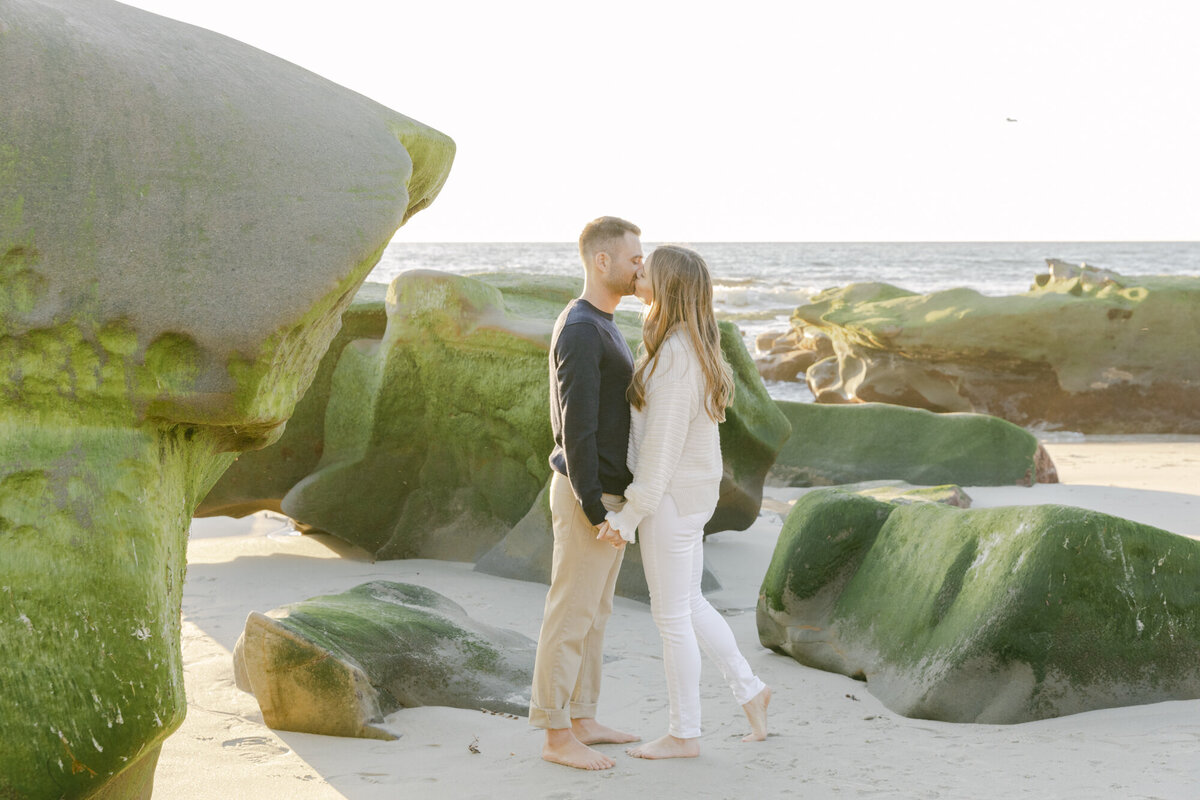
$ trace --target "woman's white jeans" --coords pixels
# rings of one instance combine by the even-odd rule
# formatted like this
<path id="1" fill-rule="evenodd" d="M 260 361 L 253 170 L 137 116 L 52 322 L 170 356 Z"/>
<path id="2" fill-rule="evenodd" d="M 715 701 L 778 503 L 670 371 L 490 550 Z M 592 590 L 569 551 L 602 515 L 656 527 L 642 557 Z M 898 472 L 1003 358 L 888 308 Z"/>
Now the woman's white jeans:
<path id="1" fill-rule="evenodd" d="M 700 647 L 716 663 L 739 705 L 749 702 L 765 687 L 740 652 L 728 623 L 703 596 L 700 589 L 703 569 L 703 526 L 711 516 L 712 510 L 680 517 L 672 497 L 665 495 L 656 513 L 643 519 L 638 529 L 642 559 L 651 600 L 651 613 L 663 640 L 663 653 L 670 707 L 669 734 L 678 738 L 695 738 L 701 735 L 700 672 Z"/>

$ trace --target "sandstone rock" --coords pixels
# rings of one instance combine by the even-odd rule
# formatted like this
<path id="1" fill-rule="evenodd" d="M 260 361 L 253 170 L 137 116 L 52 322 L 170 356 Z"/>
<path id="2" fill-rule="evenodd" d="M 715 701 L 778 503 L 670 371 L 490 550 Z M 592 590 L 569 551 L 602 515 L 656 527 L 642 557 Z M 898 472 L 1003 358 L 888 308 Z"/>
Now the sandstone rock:
<path id="1" fill-rule="evenodd" d="M 873 481 L 840 487 L 842 490 L 852 492 L 872 499 L 897 505 L 908 505 L 916 503 L 937 503 L 958 508 L 970 508 L 972 501 L 970 497 L 961 487 L 951 484 L 935 486 L 914 486 L 901 481 Z"/>
<path id="2" fill-rule="evenodd" d="M 834 357 L 829 357 L 816 362 L 806 370 L 805 377 L 809 389 L 816 403 L 832 405 L 855 402 L 847 397 L 841 392 L 838 358 Z"/>
<path id="3" fill-rule="evenodd" d="M 320 374 L 330 373 L 328 399 L 313 400 L 312 408 L 325 407 L 325 437 L 320 461 L 273 503 L 302 524 L 330 532 L 383 558 L 424 557 L 474 561 L 494 547 L 526 515 L 549 475 L 547 459 L 552 444 L 546 400 L 548 392 L 547 350 L 553 322 L 564 305 L 579 292 L 580 280 L 496 274 L 468 277 L 418 270 L 404 273 L 392 284 L 386 333 L 382 339 L 360 339 L 329 356 Z M 736 400 L 720 430 L 725 470 L 719 506 L 707 530 L 745 529 L 757 518 L 763 479 L 788 433 L 787 421 L 769 399 L 735 328 L 721 324 L 722 345 L 737 381 Z M 231 485 L 246 479 L 249 487 L 219 485 L 203 507 L 212 514 L 228 507 L 228 497 L 249 499 L 240 512 L 273 507 L 264 483 L 277 493 L 284 483 L 273 478 L 258 484 L 243 472 L 229 476 Z M 295 474 L 298 470 L 268 466 L 276 447 L 254 455 L 255 469 L 268 476 Z M 641 330 L 636 316 L 618 312 L 618 323 L 635 345 Z M 296 430 L 295 435 L 311 442 L 315 436 Z M 336 370 L 327 366 L 329 358 L 337 358 Z"/>
<path id="4" fill-rule="evenodd" d="M 974 411 L 998 416 L 1015 423 L 1100 433 L 1200 433 L 1200 364 L 1193 356 L 1200 344 L 1200 277 L 1146 277 L 1115 279 L 1107 272 L 1103 279 L 1082 276 L 1045 283 L 1022 295 L 989 298 L 963 288 L 922 296 L 872 283 L 827 291 L 796 311 L 793 323 L 819 327 L 833 338 L 837 354 L 836 376 L 824 362 L 809 370 L 808 381 L 818 401 L 887 402 L 942 411 Z"/>
<path id="5" fill-rule="evenodd" d="M 756 349 L 767 352 L 765 356 L 757 358 L 755 363 L 760 374 L 765 380 L 792 381 L 805 372 L 814 364 L 834 355 L 832 342 L 826 334 L 806 328 L 794 328 L 786 333 L 761 334 L 756 343 Z"/>
<path id="6" fill-rule="evenodd" d="M 437 705 L 527 715 L 536 642 L 523 635 L 473 621 L 457 603 L 426 587 L 375 580 L 340 594 L 317 597 L 264 614 L 252 612 L 234 650 L 235 678 L 240 689 L 253 693 L 270 728 L 328 735 L 391 739 L 395 737 L 378 726 L 386 715 L 402 707 Z"/>
<path id="7" fill-rule="evenodd" d="M 824 486 L 882 479 L 899 479 L 913 484 L 932 485 L 952 483 L 964 486 L 985 485 L 1031 485 L 1035 482 L 1058 482 L 1051 462 L 1031 433 L 999 418 L 970 413 L 938 414 L 925 410 L 878 403 L 834 406 L 776 401 L 792 426 L 792 436 L 785 444 L 768 476 L 773 483 L 792 486 Z"/>
<path id="8" fill-rule="evenodd" d="M 240 449 L 264 445 L 277 436 L 314 372 L 348 302 L 399 224 L 435 197 L 449 169 L 454 147 L 447 137 L 298 68 L 227 38 L 108 1 L 8 0 L 0 13 L 0 415 L 0 617 L 0 652 L 19 655 L 0 660 L 0 797 L 147 797 L 160 744 L 178 726 L 185 712 L 179 638 L 179 615 L 188 525 L 195 505 Z"/>
<path id="9" fill-rule="evenodd" d="M 809 665 L 859 678 L 892 710 L 907 716 L 957 722 L 1016 723 L 1107 707 L 1200 697 L 1200 573 L 1200 542 L 1116 517 L 1060 505 L 960 510 L 932 503 L 897 506 L 837 490 L 818 490 L 801 497 L 787 519 L 760 594 L 758 620 L 761 643 Z"/>
<path id="10" fill-rule="evenodd" d="M 763 380 L 788 381 L 796 380 L 798 375 L 802 374 L 818 360 L 817 354 L 812 351 L 793 350 L 788 352 L 768 355 L 755 360 L 756 367 Z"/>
<path id="11" fill-rule="evenodd" d="M 1077 265 L 1054 258 L 1045 259 L 1049 272 L 1035 276 L 1034 289 L 1045 286 L 1051 282 L 1071 284 L 1077 281 L 1080 285 L 1080 291 L 1084 288 L 1098 288 L 1110 283 L 1119 289 L 1124 288 L 1125 277 L 1115 272 L 1096 268 L 1083 263 Z M 1068 285 L 1067 290 L 1072 291 L 1074 285 Z"/>
<path id="12" fill-rule="evenodd" d="M 550 584 L 553 548 L 553 535 L 547 485 L 539 494 L 529 511 L 505 537 L 475 563 L 475 570 L 487 574 L 520 580 Z M 615 591 L 616 595 L 648 603 L 649 595 L 639 546 L 635 544 L 626 548 Z M 721 585 L 706 564 L 702 577 L 701 587 L 704 592 L 720 590 Z"/>

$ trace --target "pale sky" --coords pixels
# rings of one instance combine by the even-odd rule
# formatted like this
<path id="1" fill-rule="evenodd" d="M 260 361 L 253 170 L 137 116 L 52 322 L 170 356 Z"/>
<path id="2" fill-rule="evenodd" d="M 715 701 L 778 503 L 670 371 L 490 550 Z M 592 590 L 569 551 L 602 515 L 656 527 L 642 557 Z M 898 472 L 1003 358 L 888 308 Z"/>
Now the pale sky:
<path id="1" fill-rule="evenodd" d="M 993 2 L 910 0 L 754 0 L 667 2 L 657 0 L 464 2 L 453 0 L 340 0 L 316 4 L 262 0 L 135 0 L 130 4 L 219 32 L 286 59 L 451 135 L 458 145 L 457 159 L 441 196 L 400 231 L 407 241 L 571 241 L 586 220 L 609 213 L 637 221 L 650 241 L 981 241 L 1200 240 L 1200 4 L 1192 0 L 1009 0 Z"/>

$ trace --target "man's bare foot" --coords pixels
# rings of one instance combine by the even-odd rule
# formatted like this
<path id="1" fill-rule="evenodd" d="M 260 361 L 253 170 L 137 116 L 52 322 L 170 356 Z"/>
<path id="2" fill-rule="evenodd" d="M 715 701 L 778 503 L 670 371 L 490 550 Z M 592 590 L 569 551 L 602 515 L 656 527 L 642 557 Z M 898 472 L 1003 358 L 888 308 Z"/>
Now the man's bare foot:
<path id="1" fill-rule="evenodd" d="M 681 739 L 668 734 L 658 739 L 635 748 L 629 748 L 626 752 L 632 756 L 648 759 L 684 758 L 696 758 L 699 754 L 699 738 Z"/>
<path id="2" fill-rule="evenodd" d="M 746 703 L 742 707 L 750 723 L 752 732 L 743 738 L 742 742 L 763 741 L 767 736 L 767 708 L 771 698 L 771 691 L 769 687 L 765 687 L 753 699 Z"/>
<path id="3" fill-rule="evenodd" d="M 615 730 L 599 723 L 593 718 L 577 718 L 572 720 L 572 732 L 579 741 L 586 745 L 606 743 L 613 743 L 617 744 L 634 742 L 640 740 L 639 736 Z"/>
<path id="4" fill-rule="evenodd" d="M 612 768 L 616 763 L 603 754 L 589 747 L 578 739 L 570 729 L 548 729 L 541 757 L 550 762 L 585 770 L 602 770 Z"/>

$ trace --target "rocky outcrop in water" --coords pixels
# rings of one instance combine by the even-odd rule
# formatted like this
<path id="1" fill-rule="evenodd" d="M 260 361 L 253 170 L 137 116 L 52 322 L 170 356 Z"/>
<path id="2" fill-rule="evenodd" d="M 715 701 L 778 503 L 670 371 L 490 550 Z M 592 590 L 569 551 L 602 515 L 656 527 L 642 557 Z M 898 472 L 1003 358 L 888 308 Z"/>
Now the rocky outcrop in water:
<path id="1" fill-rule="evenodd" d="M 399 225 L 435 198 L 449 170 L 454 145 L 447 137 L 288 63 L 213 33 L 105 0 L 8 0 L 0 11 L 0 474 L 0 653 L 0 768 L 0 797 L 148 797 L 160 745 L 185 716 L 179 632 L 186 540 L 193 508 L 238 452 L 274 441 L 314 373 L 354 293 Z"/>
<path id="2" fill-rule="evenodd" d="M 1200 697 L 1200 542 L 1137 523 L 1078 508 L 1048 505 L 962 510 L 934 503 L 895 505 L 835 489 L 813 491 L 798 501 L 786 520 L 760 594 L 757 623 L 762 643 L 807 665 L 859 678 L 890 709 L 906 716 L 955 722 L 1014 723 L 1109 707 Z"/>
<path id="3" fill-rule="evenodd" d="M 1200 277 L 1127 276 L 1081 268 L 1071 270 L 1059 263 L 1025 295 L 989 298 L 967 288 L 919 295 L 885 284 L 860 284 L 824 292 L 796 310 L 792 323 L 826 332 L 833 341 L 836 356 L 813 365 L 806 374 L 817 402 L 885 402 L 940 411 L 972 411 L 1001 417 L 1017 424 L 1098 433 L 1200 433 L 1200 362 L 1193 356 L 1200 346 Z"/>

